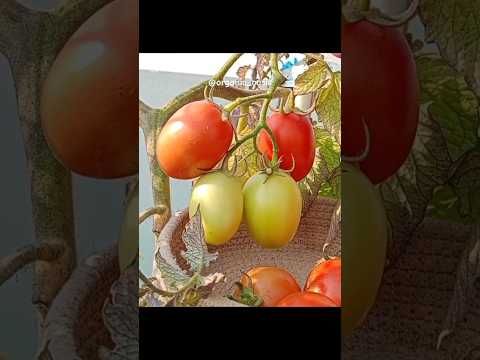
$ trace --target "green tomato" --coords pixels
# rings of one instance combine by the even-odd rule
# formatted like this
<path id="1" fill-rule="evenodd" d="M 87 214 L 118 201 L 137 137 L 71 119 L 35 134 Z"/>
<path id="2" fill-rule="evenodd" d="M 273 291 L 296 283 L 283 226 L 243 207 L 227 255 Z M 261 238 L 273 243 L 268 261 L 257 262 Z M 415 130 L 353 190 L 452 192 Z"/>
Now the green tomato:
<path id="1" fill-rule="evenodd" d="M 243 189 L 244 197 L 245 219 L 251 234 L 258 244 L 266 248 L 278 248 L 282 247 L 292 240 L 296 233 L 300 222 L 302 207 L 302 198 L 299 188 L 297 184 L 290 175 L 284 173 L 276 172 L 269 176 L 263 172 L 259 172 L 251 177 L 245 184 Z"/>
<path id="2" fill-rule="evenodd" d="M 138 184 L 128 199 L 123 222 L 118 246 L 119 256 L 119 263 L 121 271 L 123 271 L 133 263 L 138 257 L 139 237 L 138 233 L 139 215 L 138 207 L 139 195 Z"/>
<path id="3" fill-rule="evenodd" d="M 383 205 L 377 189 L 372 184 L 368 178 L 357 168 L 344 162 L 342 168 L 342 333 L 344 337 L 350 335 L 354 329 L 360 325 L 368 313 L 375 301 L 384 270 L 388 235 L 387 219 Z"/>
<path id="4" fill-rule="evenodd" d="M 232 238 L 237 231 L 242 220 L 243 210 L 243 200 L 241 182 L 239 178 L 225 174 L 224 172 L 218 171 L 200 177 L 193 187 L 189 210 L 190 219 L 194 216 L 198 208 L 200 209 L 205 236 L 206 243 L 212 245 L 220 245 L 225 243 Z"/>

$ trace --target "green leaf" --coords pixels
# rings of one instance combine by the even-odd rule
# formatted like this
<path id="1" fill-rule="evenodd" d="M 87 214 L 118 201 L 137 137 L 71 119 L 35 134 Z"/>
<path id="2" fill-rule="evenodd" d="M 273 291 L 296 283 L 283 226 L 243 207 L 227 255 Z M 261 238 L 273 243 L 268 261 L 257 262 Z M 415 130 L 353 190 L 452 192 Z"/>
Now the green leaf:
<path id="1" fill-rule="evenodd" d="M 456 167 L 450 182 L 452 184 L 455 193 L 458 197 L 458 206 L 461 217 L 467 219 L 472 223 L 480 220 L 480 147 L 476 147 L 476 148 L 466 153 L 459 163 Z"/>
<path id="2" fill-rule="evenodd" d="M 168 262 L 161 256 L 160 251 L 157 251 L 155 258 L 157 267 L 160 272 L 163 279 L 168 290 L 175 290 L 181 287 L 181 285 L 186 283 L 191 277 L 184 271 L 175 263 L 172 264 Z"/>
<path id="3" fill-rule="evenodd" d="M 478 99 L 460 74 L 443 59 L 437 56 L 421 56 L 417 58 L 417 67 L 420 85 L 422 103 L 431 103 L 430 112 L 434 120 L 439 124 L 442 135 L 446 141 L 449 154 L 453 161 L 457 160 L 467 151 L 475 146 L 477 141 L 477 132 L 479 124 L 478 119 L 479 104 Z"/>
<path id="4" fill-rule="evenodd" d="M 316 104 L 316 111 L 320 120 L 328 131 L 333 134 L 337 142 L 341 142 L 340 136 L 341 124 L 340 120 L 341 118 L 341 72 L 335 72 L 332 79 L 327 86 L 321 89 Z"/>
<path id="5" fill-rule="evenodd" d="M 340 162 L 340 146 L 328 131 L 318 125 L 314 127 L 316 139 L 316 157 L 311 171 L 299 184 L 302 193 L 304 214 L 307 212 L 317 197 L 319 195 L 339 198 L 340 194 L 340 174 L 339 170 Z"/>
<path id="6" fill-rule="evenodd" d="M 381 193 L 391 226 L 394 242 L 391 250 L 396 256 L 401 251 L 402 247 L 410 238 L 413 233 L 424 218 L 427 206 L 433 197 L 434 189 L 446 183 L 452 163 L 448 153 L 447 144 L 440 127 L 428 110 L 428 105 L 421 107 L 416 139 L 412 150 L 404 164 L 394 176 L 380 186 Z"/>
<path id="7" fill-rule="evenodd" d="M 182 252 L 182 255 L 190 266 L 190 270 L 194 273 L 199 272 L 209 266 L 210 262 L 215 261 L 218 255 L 218 252 L 213 253 L 209 253 L 205 240 L 200 211 L 198 207 L 195 217 L 191 218 L 183 234 L 182 238 L 186 247 L 186 251 Z"/>
<path id="8" fill-rule="evenodd" d="M 317 61 L 310 66 L 307 70 L 296 78 L 294 91 L 295 95 L 301 95 L 317 91 L 329 81 L 330 74 L 327 63 L 323 61 Z"/>
<path id="9" fill-rule="evenodd" d="M 426 30 L 425 35 L 427 41 L 436 43 L 442 56 L 458 71 L 464 75 L 470 85 L 475 91 L 478 96 L 480 93 L 480 78 L 477 64 L 480 62 L 480 48 L 478 45 L 478 40 L 480 36 L 480 28 L 478 25 L 478 20 L 480 12 L 480 2 L 469 0 L 420 0 L 419 13 Z"/>

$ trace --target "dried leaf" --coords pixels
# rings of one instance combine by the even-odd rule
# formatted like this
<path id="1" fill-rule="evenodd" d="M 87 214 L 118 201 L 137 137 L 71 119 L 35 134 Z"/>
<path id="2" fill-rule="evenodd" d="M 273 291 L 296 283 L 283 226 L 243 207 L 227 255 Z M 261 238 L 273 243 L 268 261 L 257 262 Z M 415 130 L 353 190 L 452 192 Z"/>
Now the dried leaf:
<path id="1" fill-rule="evenodd" d="M 201 217 L 200 209 L 198 208 L 196 214 L 190 220 L 183 234 L 182 238 L 186 247 L 186 251 L 182 252 L 182 255 L 190 266 L 190 270 L 194 273 L 206 268 L 209 266 L 210 262 L 215 261 L 218 255 L 218 252 L 213 253 L 209 253 L 205 240 Z"/>
<path id="2" fill-rule="evenodd" d="M 112 286 L 111 291 L 111 299 L 107 299 L 103 308 L 103 319 L 115 345 L 114 349 L 101 355 L 103 360 L 127 360 L 139 358 L 139 324 L 137 300 L 138 282 L 138 269 L 128 268 Z"/>
<path id="3" fill-rule="evenodd" d="M 246 79 L 246 76 L 248 72 L 251 68 L 250 65 L 247 65 L 239 67 L 236 73 L 240 80 L 242 80 L 242 81 Z"/>

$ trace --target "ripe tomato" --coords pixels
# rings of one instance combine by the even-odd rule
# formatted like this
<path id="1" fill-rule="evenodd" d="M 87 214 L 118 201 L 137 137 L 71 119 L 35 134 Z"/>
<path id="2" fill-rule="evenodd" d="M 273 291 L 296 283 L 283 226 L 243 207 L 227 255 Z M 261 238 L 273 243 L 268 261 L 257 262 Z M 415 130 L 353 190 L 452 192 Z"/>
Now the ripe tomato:
<path id="1" fill-rule="evenodd" d="M 291 174 L 292 178 L 298 181 L 302 180 L 310 171 L 314 162 L 315 156 L 315 136 L 313 127 L 308 117 L 294 113 L 284 114 L 278 112 L 273 114 L 267 119 L 267 123 L 271 129 L 277 142 L 279 150 L 278 156 L 282 159 L 281 168 L 285 170 L 291 169 L 294 165 L 292 155 L 295 160 L 295 167 Z M 262 130 L 258 137 L 258 149 L 267 156 L 271 160 L 273 156 L 273 144 L 270 137 L 266 131 Z"/>
<path id="2" fill-rule="evenodd" d="M 302 198 L 298 185 L 289 175 L 276 172 L 269 176 L 261 171 L 250 178 L 245 184 L 243 189 L 244 199 L 245 219 L 251 234 L 256 241 L 265 248 L 279 248 L 287 244 L 294 237 L 300 222 L 302 207 Z"/>
<path id="3" fill-rule="evenodd" d="M 247 273 L 243 275 L 240 282 L 246 288 L 252 289 L 254 294 L 263 300 L 262 307 L 272 307 L 288 295 L 293 293 L 300 292 L 301 290 L 295 278 L 287 271 L 281 268 L 267 266 L 269 267 L 257 267 L 250 269 Z M 238 288 L 235 293 L 235 298 L 240 298 L 242 294 Z"/>
<path id="4" fill-rule="evenodd" d="M 339 306 L 341 306 L 341 259 L 330 259 L 317 264 L 310 273 L 307 279 L 304 290 L 307 291 L 314 292 L 325 295 L 335 302 Z"/>
<path id="5" fill-rule="evenodd" d="M 419 91 L 415 63 L 407 42 L 401 32 L 397 28 L 381 27 L 367 21 L 361 21 L 354 23 L 344 24 L 342 34 L 342 50 L 348 55 L 343 61 L 342 84 L 342 154 L 349 156 L 359 156 L 367 145 L 362 117 L 368 126 L 370 137 L 370 150 L 367 157 L 359 164 L 362 170 L 374 184 L 384 181 L 396 172 L 405 161 L 413 145 L 418 122 L 419 100 Z"/>
<path id="6" fill-rule="evenodd" d="M 242 220 L 243 210 L 243 199 L 241 182 L 239 178 L 225 174 L 224 172 L 218 171 L 200 177 L 194 186 L 190 202 L 189 211 L 190 218 L 194 216 L 198 207 L 200 208 L 206 243 L 213 245 L 222 245 L 234 236 Z"/>
<path id="7" fill-rule="evenodd" d="M 324 295 L 312 292 L 307 292 L 299 292 L 293 293 L 282 299 L 276 306 L 279 307 L 337 307 L 337 305 L 329 298 Z"/>
<path id="8" fill-rule="evenodd" d="M 129 197 L 126 208 L 119 241 L 119 259 L 120 269 L 123 271 L 133 263 L 138 256 L 139 236 L 138 232 L 139 220 L 139 213 L 138 209 L 139 199 L 139 195 L 138 184 Z"/>
<path id="9" fill-rule="evenodd" d="M 342 274 L 342 331 L 344 335 L 349 335 L 363 320 L 374 303 L 382 278 L 385 262 L 388 231 L 385 211 L 378 193 L 367 177 L 358 169 L 347 163 L 342 163 L 342 249 L 342 257 L 343 263 Z"/>
<path id="10" fill-rule="evenodd" d="M 342 56 L 342 54 L 340 53 L 332 53 L 332 55 L 337 56 L 335 57 L 341 58 Z"/>
<path id="11" fill-rule="evenodd" d="M 191 179 L 199 176 L 211 169 L 223 158 L 232 142 L 233 134 L 233 128 L 231 124 L 222 118 L 222 112 L 214 103 L 203 100 L 187 104 L 174 113 L 161 130 L 157 140 L 156 149 L 156 155 L 160 166 L 168 176 L 180 179 Z"/>
<path id="12" fill-rule="evenodd" d="M 138 172 L 138 74 L 137 70 L 138 56 L 138 0 L 116 0 L 102 8 L 85 22 L 68 41 L 55 60 L 44 82 L 41 95 L 41 115 L 43 131 L 50 148 L 60 162 L 75 173 L 96 178 L 116 178 L 132 175 Z"/>

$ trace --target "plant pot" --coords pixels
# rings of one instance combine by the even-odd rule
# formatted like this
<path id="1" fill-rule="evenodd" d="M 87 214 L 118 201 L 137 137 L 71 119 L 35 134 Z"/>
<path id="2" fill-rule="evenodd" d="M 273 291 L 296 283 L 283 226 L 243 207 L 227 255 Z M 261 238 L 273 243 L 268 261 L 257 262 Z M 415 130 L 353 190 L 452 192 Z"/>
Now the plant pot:
<path id="1" fill-rule="evenodd" d="M 453 332 L 444 338 L 438 351 L 436 350 L 438 338 L 443 329 L 444 324 L 454 292 L 457 268 L 471 234 L 470 227 L 427 218 L 421 227 L 406 247 L 400 258 L 385 271 L 376 301 L 363 324 L 352 336 L 343 342 L 342 359 L 367 360 L 403 360 L 418 359 L 427 360 L 460 359 L 471 360 L 480 358 L 480 284 L 478 280 L 465 316 L 460 318 Z"/>
<path id="2" fill-rule="evenodd" d="M 225 282 L 217 284 L 208 300 L 201 303 L 200 306 L 227 306 L 232 305 L 223 297 L 233 292 L 234 282 L 239 280 L 242 275 L 242 271 L 248 271 L 251 267 L 262 266 L 275 266 L 285 268 L 296 278 L 302 288 L 310 271 L 315 264 L 323 255 L 323 248 L 330 226 L 330 222 L 336 201 L 328 198 L 318 198 L 311 207 L 306 215 L 302 219 L 298 230 L 293 240 L 283 248 L 274 250 L 262 248 L 249 235 L 246 224 L 242 223 L 236 235 L 224 245 L 218 246 L 209 246 L 209 251 L 218 253 L 218 258 L 205 270 L 209 273 L 219 272 L 225 275 Z M 181 237 L 188 220 L 188 208 L 172 216 L 162 231 L 159 238 L 158 251 L 168 261 L 176 261 L 182 269 L 187 270 L 188 266 L 185 260 L 180 256 L 185 247 Z M 153 273 L 157 278 L 161 278 L 159 272 L 156 268 Z M 340 243 L 340 236 L 336 237 L 336 242 Z"/>
<path id="3" fill-rule="evenodd" d="M 100 359 L 99 352 L 102 347 L 112 349 L 114 345 L 107 329 L 103 321 L 102 312 L 105 301 L 110 295 L 111 286 L 120 277 L 118 262 L 118 248 L 116 244 L 106 250 L 88 258 L 76 268 L 67 282 L 62 288 L 52 304 L 47 317 L 45 330 L 40 349 L 40 353 L 48 351 L 53 358 L 66 360 L 75 359 L 89 359 L 93 360 Z"/>

